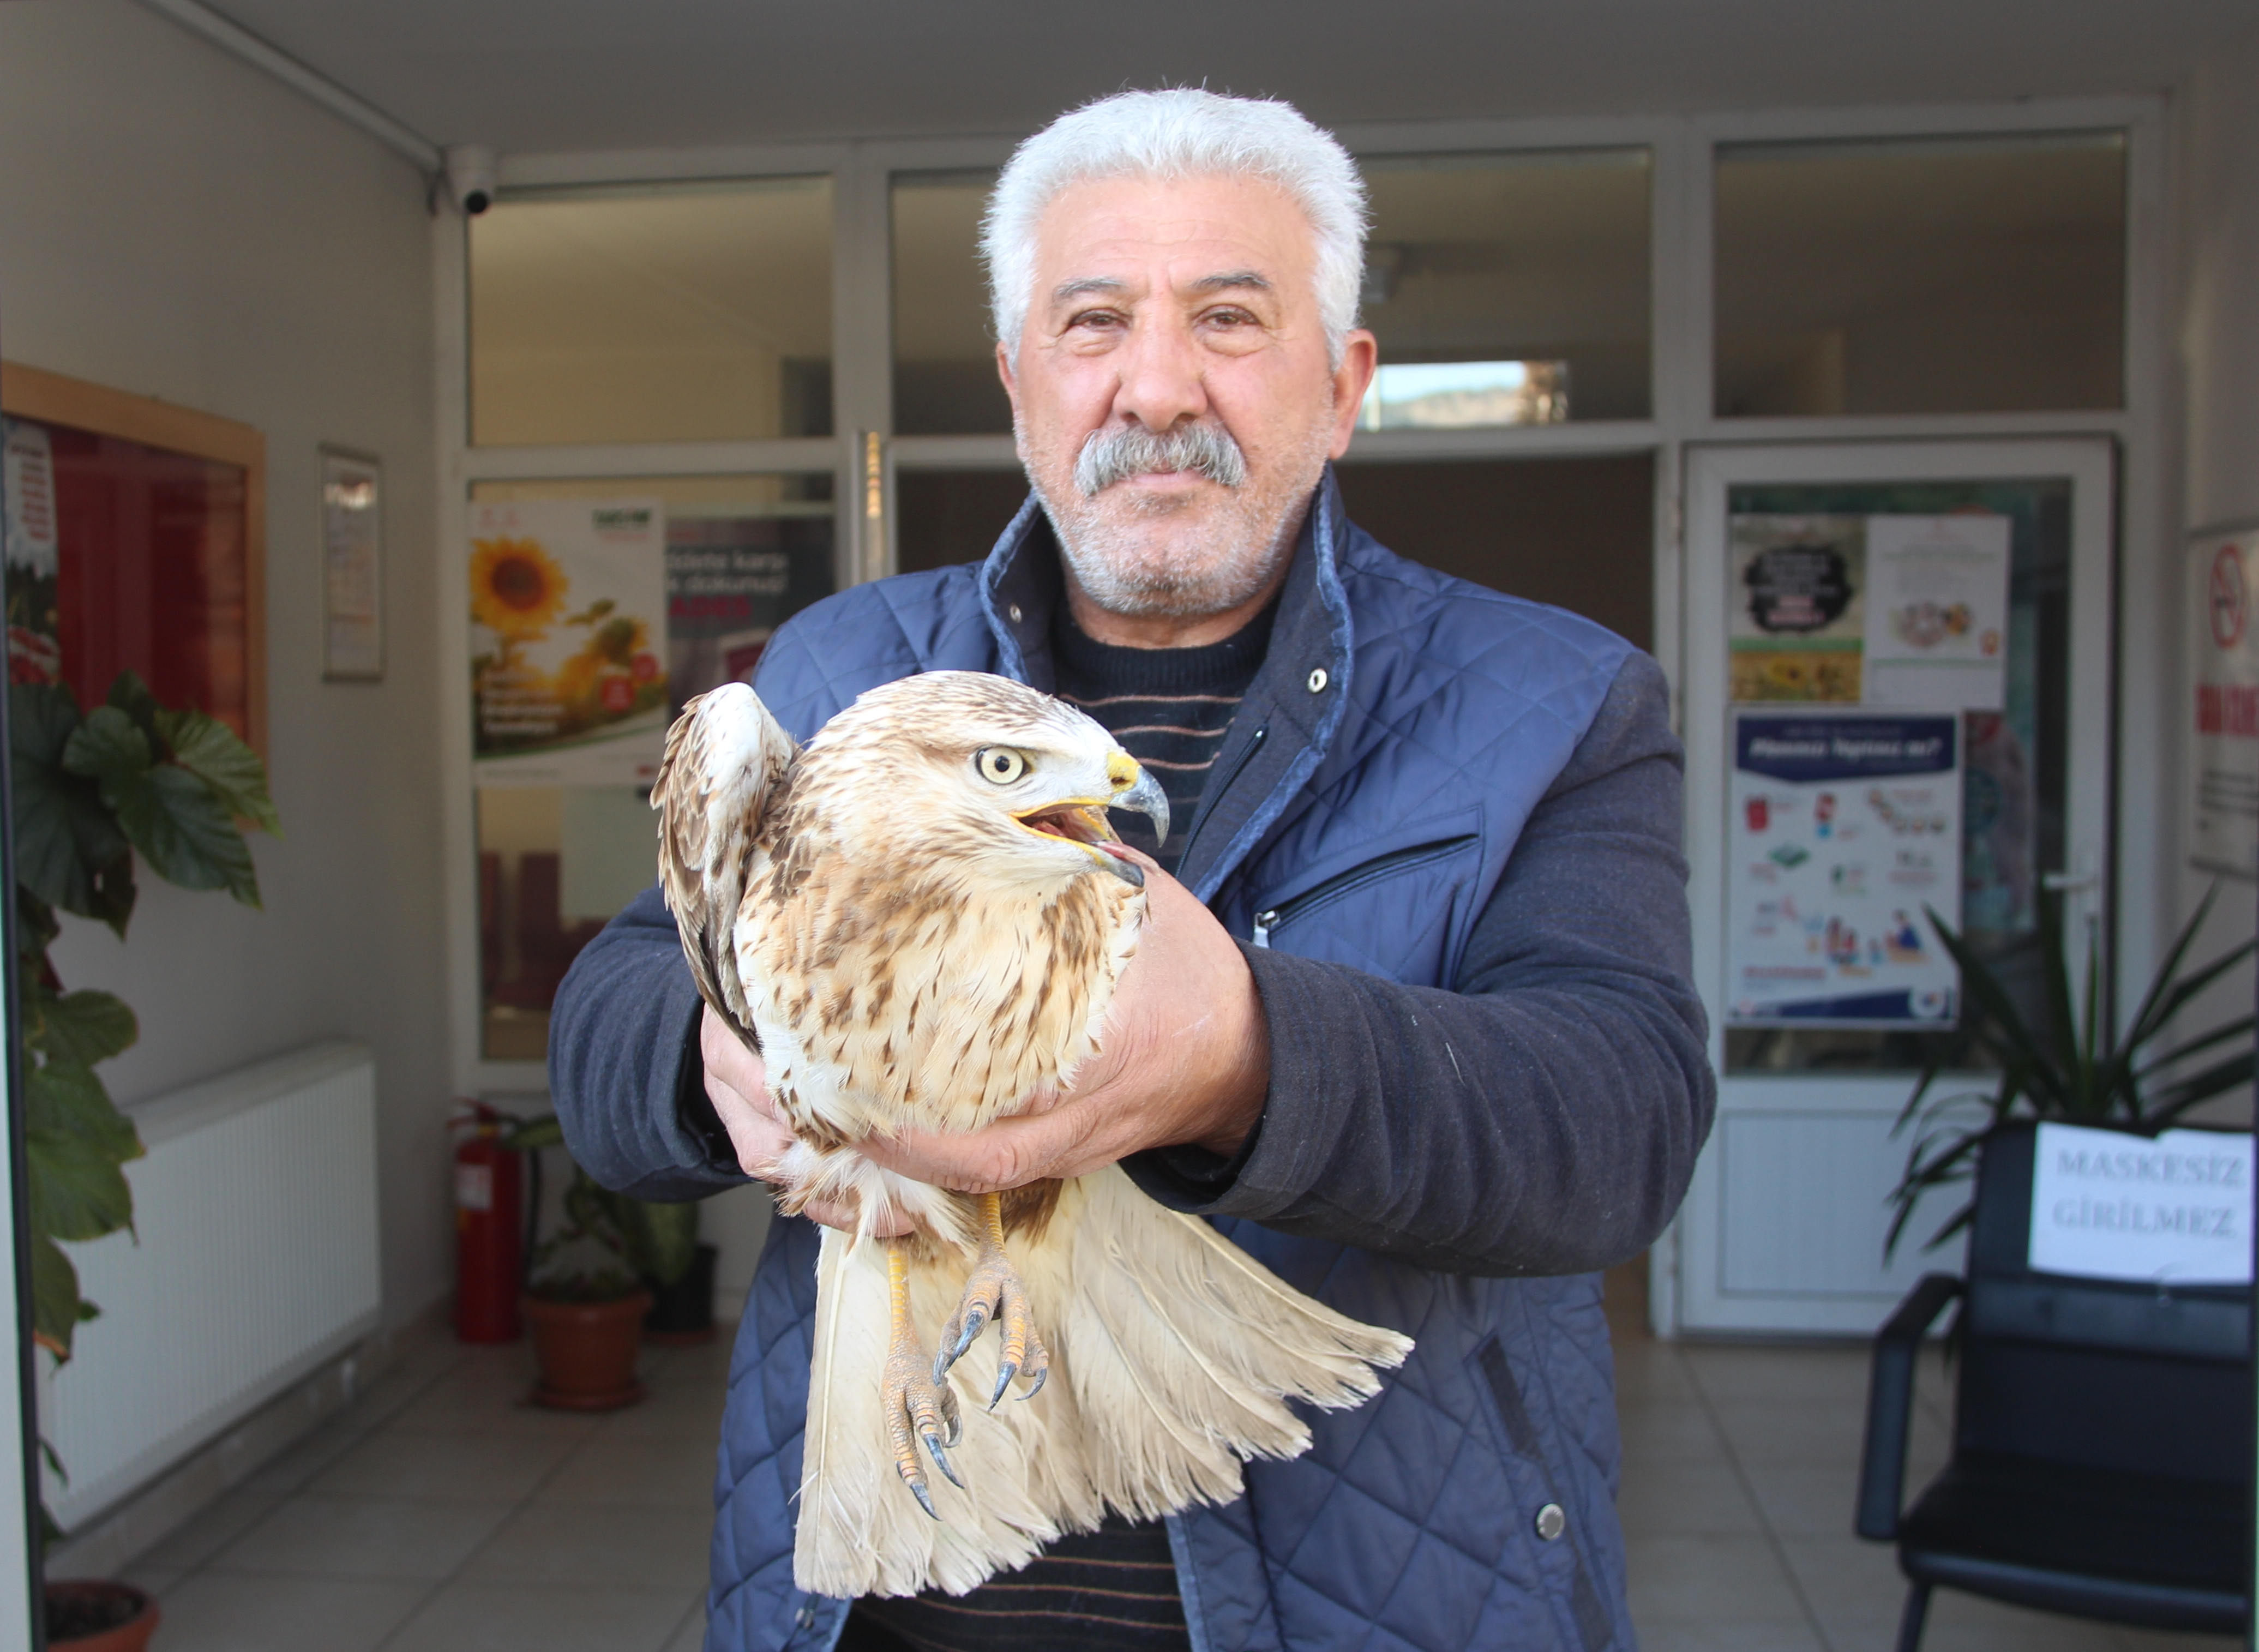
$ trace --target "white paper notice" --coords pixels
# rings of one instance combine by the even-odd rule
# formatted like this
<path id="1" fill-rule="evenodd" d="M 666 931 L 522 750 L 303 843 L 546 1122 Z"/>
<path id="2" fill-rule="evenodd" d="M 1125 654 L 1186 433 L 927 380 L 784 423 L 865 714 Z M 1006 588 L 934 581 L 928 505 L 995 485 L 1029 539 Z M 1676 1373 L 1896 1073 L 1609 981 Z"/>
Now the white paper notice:
<path id="1" fill-rule="evenodd" d="M 2252 1280 L 2253 1138 L 2250 1135 L 2197 1130 L 2169 1130 L 2153 1139 L 2121 1132 L 2045 1122 L 2037 1129 L 2027 1264 L 2035 1271 L 2078 1277 L 2183 1285 L 2246 1285 Z"/>
<path id="2" fill-rule="evenodd" d="M 324 567 L 324 680 L 381 680 L 383 672 L 381 466 L 373 461 L 326 450 L 322 455 Z"/>
<path id="3" fill-rule="evenodd" d="M 1876 516 L 1867 520 L 1863 701 L 1869 706 L 1935 712 L 2003 709 L 2009 609 L 2010 521 L 2000 515 L 1927 516 Z"/>

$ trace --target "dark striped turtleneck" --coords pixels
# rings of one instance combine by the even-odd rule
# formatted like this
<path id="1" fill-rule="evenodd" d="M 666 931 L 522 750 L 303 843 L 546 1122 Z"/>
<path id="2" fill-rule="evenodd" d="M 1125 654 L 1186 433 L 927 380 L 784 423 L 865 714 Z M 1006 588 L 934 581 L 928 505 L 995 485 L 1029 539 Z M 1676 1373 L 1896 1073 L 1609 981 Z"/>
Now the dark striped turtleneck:
<path id="1" fill-rule="evenodd" d="M 1171 835 L 1167 844 L 1157 845 L 1144 817 L 1117 812 L 1113 822 L 1127 843 L 1154 855 L 1163 866 L 1174 872 L 1205 787 L 1236 711 L 1264 658 L 1277 608 L 1276 599 L 1241 630 L 1221 642 L 1191 648 L 1152 649 L 1114 645 L 1094 640 L 1075 625 L 1063 601 L 1053 624 L 1052 646 L 1057 695 L 1102 723 L 1127 751 L 1160 781 L 1170 801 Z"/>

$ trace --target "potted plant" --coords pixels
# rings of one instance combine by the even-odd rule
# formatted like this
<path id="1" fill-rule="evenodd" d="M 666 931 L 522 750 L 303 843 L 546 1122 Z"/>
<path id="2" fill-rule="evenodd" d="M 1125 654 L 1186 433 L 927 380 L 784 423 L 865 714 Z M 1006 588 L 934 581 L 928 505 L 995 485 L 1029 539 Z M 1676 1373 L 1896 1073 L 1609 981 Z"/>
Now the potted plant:
<path id="1" fill-rule="evenodd" d="M 2213 906 L 2215 887 L 2175 940 L 2123 1035 L 2114 1033 L 2102 1008 L 2106 968 L 2099 934 L 2091 930 L 2083 987 L 2075 999 L 2057 895 L 2042 895 L 2038 910 L 2046 1020 L 2035 1029 L 1999 978 L 1934 910 L 1928 917 L 1959 967 L 1966 998 L 1981 1015 L 1975 1045 L 1998 1060 L 2000 1076 L 1992 1093 L 1963 1093 L 1925 1101 L 1946 1059 L 1934 1059 L 1906 1103 L 1892 1134 L 1916 1127 L 1906 1168 L 1889 1200 L 1894 1210 L 1885 1256 L 1892 1254 L 1918 1203 L 1932 1188 L 1971 1181 L 1982 1144 L 2012 1121 L 2054 1121 L 2155 1136 L 2201 1101 L 2253 1082 L 2255 1018 L 2248 1013 L 2159 1049 L 2177 1013 L 2255 951 L 2249 940 L 2185 974 L 2182 965 Z M 1969 1225 L 1974 1204 L 1965 1202 L 1927 1240 L 1925 1250 L 1941 1246 Z"/>
<path id="2" fill-rule="evenodd" d="M 643 1392 L 634 1373 L 645 1318 L 654 1304 L 653 1288 L 672 1286 L 689 1271 L 695 1261 L 697 1211 L 695 1204 L 657 1205 L 605 1190 L 576 1164 L 562 1199 L 565 1223 L 559 1232 L 534 1247 L 524 1308 L 542 1371 L 535 1402 L 567 1409 L 608 1410 L 634 1403 Z M 507 1138 L 512 1145 L 531 1152 L 562 1144 L 561 1129 L 552 1114 L 517 1125 Z"/>
<path id="3" fill-rule="evenodd" d="M 94 1067 L 133 1044 L 139 1030 L 132 1011 L 112 993 L 64 988 L 47 952 L 61 932 L 60 912 L 101 921 L 123 939 L 136 899 L 136 858 L 163 879 L 189 889 L 223 889 L 253 908 L 260 901 L 243 824 L 280 835 L 261 759 L 225 725 L 197 709 L 161 708 L 139 676 L 127 671 L 113 682 L 105 703 L 83 716 L 68 685 L 18 681 L 9 686 L 18 922 L 18 1056 L 25 1109 L 35 1340 L 61 1365 L 70 1358 L 76 1328 L 99 1312 L 81 1296 L 75 1268 L 58 1242 L 86 1242 L 133 1225 L 132 1192 L 121 1167 L 144 1152 L 132 1122 L 114 1106 Z M 147 1596 L 122 1584 L 89 1581 L 46 1584 L 47 1643 L 91 1652 L 137 1652 L 154 1629 L 158 1607 Z M 41 1442 L 59 1478 L 64 1467 Z"/>

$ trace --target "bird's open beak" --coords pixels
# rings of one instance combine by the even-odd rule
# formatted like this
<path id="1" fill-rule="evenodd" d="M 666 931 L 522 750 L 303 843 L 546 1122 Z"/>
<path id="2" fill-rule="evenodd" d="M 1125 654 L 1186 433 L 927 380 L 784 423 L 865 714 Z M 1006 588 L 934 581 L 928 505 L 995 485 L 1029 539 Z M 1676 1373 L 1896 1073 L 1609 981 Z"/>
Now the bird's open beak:
<path id="1" fill-rule="evenodd" d="M 1115 752 L 1108 762 L 1110 797 L 1062 799 L 1013 816 L 1024 830 L 1075 843 L 1088 853 L 1097 866 L 1136 887 L 1144 887 L 1145 875 L 1140 866 L 1109 851 L 1106 845 L 1119 842 L 1105 813 L 1108 808 L 1125 808 L 1145 814 L 1154 823 L 1158 842 L 1165 842 L 1171 817 L 1166 795 L 1158 781 L 1126 755 Z"/>

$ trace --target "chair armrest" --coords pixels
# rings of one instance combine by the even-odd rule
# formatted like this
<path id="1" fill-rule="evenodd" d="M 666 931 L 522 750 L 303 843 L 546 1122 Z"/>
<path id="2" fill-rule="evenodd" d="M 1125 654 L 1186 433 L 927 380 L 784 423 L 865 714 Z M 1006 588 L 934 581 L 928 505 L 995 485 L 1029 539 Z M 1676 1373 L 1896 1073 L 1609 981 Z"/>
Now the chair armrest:
<path id="1" fill-rule="evenodd" d="M 1896 1537 L 1900 1513 L 1916 1367 L 1921 1342 L 1936 1317 L 1963 1291 L 1963 1281 L 1951 1275 L 1932 1273 L 1922 1278 L 1877 1335 L 1874 1345 L 1856 1522 L 1858 1535 L 1885 1542 Z"/>

